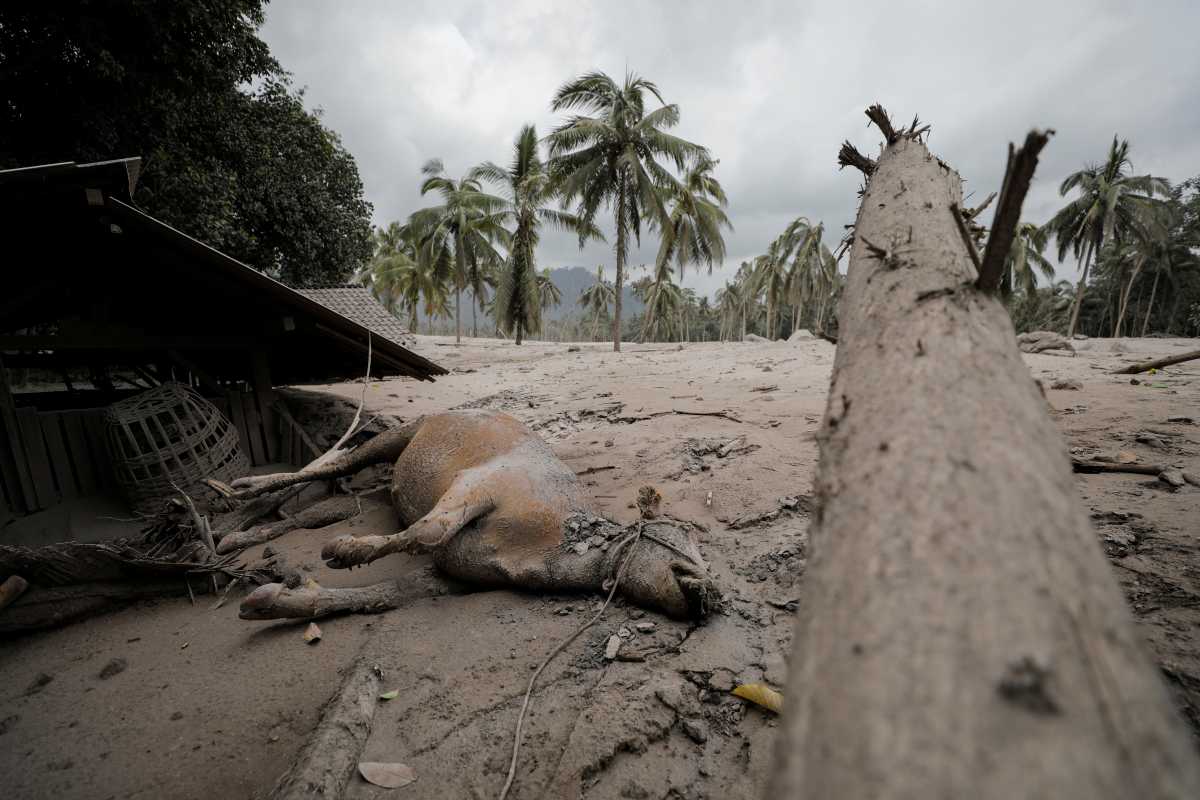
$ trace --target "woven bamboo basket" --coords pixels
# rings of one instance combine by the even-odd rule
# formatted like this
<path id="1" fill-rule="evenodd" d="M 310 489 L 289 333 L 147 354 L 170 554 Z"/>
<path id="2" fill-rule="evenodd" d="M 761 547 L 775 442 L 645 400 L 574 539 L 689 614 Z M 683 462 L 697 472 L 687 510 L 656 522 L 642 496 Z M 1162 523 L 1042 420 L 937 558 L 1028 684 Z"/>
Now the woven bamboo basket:
<path id="1" fill-rule="evenodd" d="M 249 461 L 241 449 L 236 428 L 216 407 L 185 385 L 168 383 L 112 404 L 105 412 L 106 436 L 118 479 L 130 504 L 137 511 L 151 514 L 160 510 L 163 499 L 174 494 L 176 486 L 193 496 L 202 489 L 202 479 L 211 477 L 226 481 L 249 474 Z"/>

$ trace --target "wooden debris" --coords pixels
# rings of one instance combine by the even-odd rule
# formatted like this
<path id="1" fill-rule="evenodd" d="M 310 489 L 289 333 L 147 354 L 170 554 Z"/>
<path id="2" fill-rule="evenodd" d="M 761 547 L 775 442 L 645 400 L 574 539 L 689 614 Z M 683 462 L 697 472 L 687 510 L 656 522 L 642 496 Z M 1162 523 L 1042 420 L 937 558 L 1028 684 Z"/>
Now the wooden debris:
<path id="1" fill-rule="evenodd" d="M 1194 350 L 1173 356 L 1137 363 L 1114 371 L 1110 374 L 1136 374 L 1154 369 L 1158 369 L 1196 359 L 1200 359 L 1200 350 Z"/>

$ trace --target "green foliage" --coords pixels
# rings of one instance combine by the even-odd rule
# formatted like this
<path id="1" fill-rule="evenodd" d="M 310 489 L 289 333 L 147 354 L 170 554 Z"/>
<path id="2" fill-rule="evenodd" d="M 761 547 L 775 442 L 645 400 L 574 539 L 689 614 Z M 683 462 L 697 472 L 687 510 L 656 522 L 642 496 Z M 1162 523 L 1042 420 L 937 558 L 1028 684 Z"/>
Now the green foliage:
<path id="1" fill-rule="evenodd" d="M 572 80 L 559 89 L 552 102 L 553 111 L 577 111 L 547 136 L 553 174 L 560 187 L 564 208 L 574 202 L 583 224 L 593 225 L 600 208 L 611 209 L 616 230 L 615 255 L 616 267 L 615 280 L 614 349 L 619 351 L 621 338 L 620 301 L 630 235 L 639 244 L 643 223 L 662 229 L 670 225 L 662 194 L 674 191 L 679 181 L 658 160 L 668 159 L 681 174 L 692 164 L 709 157 L 706 149 L 665 132 L 679 123 L 679 107 L 665 104 L 656 85 L 629 72 L 622 86 L 602 72 L 591 72 Z M 645 94 L 650 94 L 664 105 L 646 113 Z"/>
<path id="2" fill-rule="evenodd" d="M 90 0 L 64 4 L 13 0 L 0 6 L 0 98 L 0 167 L 143 156 L 143 173 L 135 200 L 146 212 L 290 284 L 342 282 L 371 256 L 370 213 L 354 161 L 334 135 L 303 107 L 302 99 L 256 33 L 263 20 L 261 0 L 213 0 L 117 2 Z"/>

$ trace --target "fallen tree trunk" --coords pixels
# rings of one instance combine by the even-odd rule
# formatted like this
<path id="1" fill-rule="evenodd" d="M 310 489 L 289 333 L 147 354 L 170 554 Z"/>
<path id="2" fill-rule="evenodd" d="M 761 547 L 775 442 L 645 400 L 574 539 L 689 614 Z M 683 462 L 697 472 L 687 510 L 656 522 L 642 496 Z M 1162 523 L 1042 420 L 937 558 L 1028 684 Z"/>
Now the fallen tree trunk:
<path id="1" fill-rule="evenodd" d="M 804 611 L 798 622 L 770 797 L 948 798 L 952 797 L 1157 798 L 1200 797 L 1200 762 L 1151 662 L 1075 491 L 1068 454 L 1016 346 L 1013 327 L 1001 301 L 975 285 L 976 273 L 950 209 L 961 206 L 961 179 L 911 134 L 895 134 L 876 163 L 860 207 L 839 319 L 839 341 L 822 433 Z"/>
<path id="2" fill-rule="evenodd" d="M 1136 374 L 1153 369 L 1157 369 L 1200 358 L 1200 350 L 1194 350 L 1177 355 L 1134 364 L 1114 371 L 1110 374 Z"/>
<path id="3" fill-rule="evenodd" d="M 338 692 L 327 704 L 317 727 L 287 772 L 280 778 L 269 797 L 273 800 L 294 800 L 318 798 L 341 798 L 347 784 L 354 772 L 369 736 L 383 673 L 376 667 L 359 658 L 350 668 Z"/>

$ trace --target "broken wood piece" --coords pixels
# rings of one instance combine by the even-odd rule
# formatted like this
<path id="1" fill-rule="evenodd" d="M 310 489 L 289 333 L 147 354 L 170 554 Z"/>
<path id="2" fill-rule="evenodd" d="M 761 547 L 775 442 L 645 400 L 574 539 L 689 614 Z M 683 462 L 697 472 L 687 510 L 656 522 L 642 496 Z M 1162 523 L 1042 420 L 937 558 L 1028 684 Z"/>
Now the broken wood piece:
<path id="1" fill-rule="evenodd" d="M 1173 356 L 1133 364 L 1120 369 L 1115 370 L 1110 374 L 1136 374 L 1154 369 L 1159 369 L 1192 360 L 1200 359 L 1200 350 L 1194 350 Z"/>
<path id="2" fill-rule="evenodd" d="M 278 781 L 269 796 L 273 800 L 335 800 L 342 797 L 348 782 L 353 775 L 370 734 L 382 677 L 381 669 L 359 657 L 350 667 L 340 688 L 325 706 L 319 723 L 291 766 Z"/>
<path id="3" fill-rule="evenodd" d="M 1072 459 L 1072 467 L 1074 472 L 1087 474 L 1104 473 L 1119 473 L 1140 474 L 1157 476 L 1168 468 L 1161 465 L 1148 465 L 1135 463 L 1087 461 Z"/>
<path id="4" fill-rule="evenodd" d="M 1021 148 L 1013 154 L 1013 146 L 1009 144 L 1009 159 L 990 233 L 983 254 L 976 284 L 981 291 L 994 292 L 999 288 L 1005 270 L 1005 266 L 1019 223 L 1022 206 L 1038 162 L 1038 156 L 1053 134 L 1053 130 L 1040 131 L 1035 129 L 1029 132 Z"/>
<path id="5" fill-rule="evenodd" d="M 26 590 L 29 584 L 25 579 L 18 575 L 13 574 L 9 576 L 0 586 L 0 610 L 2 610 L 17 600 Z"/>
<path id="6" fill-rule="evenodd" d="M 589 467 L 581 471 L 576 472 L 576 476 L 584 476 L 604 471 L 616 469 L 617 467 L 613 465 L 605 465 L 603 466 Z"/>

